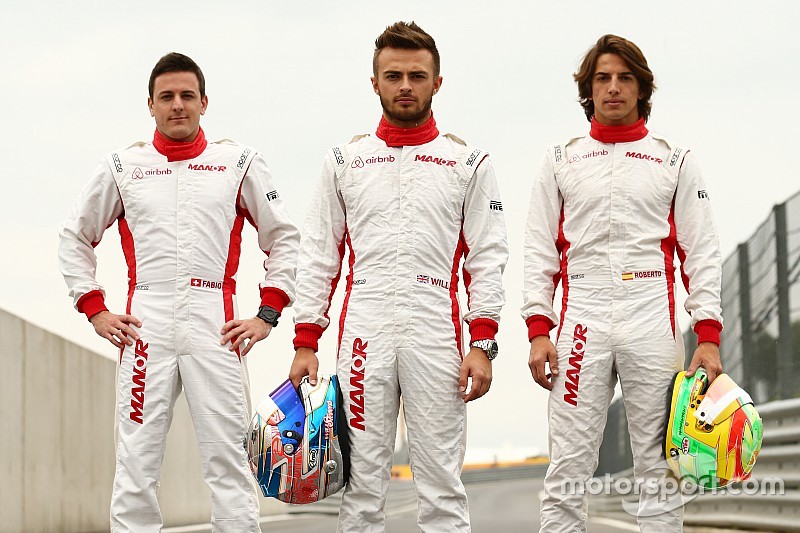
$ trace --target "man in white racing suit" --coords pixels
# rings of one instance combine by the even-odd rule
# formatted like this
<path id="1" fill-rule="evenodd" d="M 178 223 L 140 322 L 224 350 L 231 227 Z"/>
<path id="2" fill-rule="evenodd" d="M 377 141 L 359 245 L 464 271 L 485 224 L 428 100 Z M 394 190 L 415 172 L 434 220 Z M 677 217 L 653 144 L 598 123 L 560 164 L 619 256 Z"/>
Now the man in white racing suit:
<path id="1" fill-rule="evenodd" d="M 712 380 L 722 371 L 718 347 L 722 321 L 720 305 L 721 257 L 707 190 L 693 153 L 649 132 L 645 125 L 650 112 L 654 78 L 638 46 L 622 38 L 606 34 L 589 50 L 575 78 L 584 110 L 592 125 L 589 135 L 550 147 L 534 179 L 526 230 L 522 316 L 526 320 L 531 347 L 529 363 L 534 380 L 549 391 L 550 460 L 541 512 L 541 532 L 586 532 L 586 499 L 583 489 L 595 471 L 609 404 L 619 378 L 627 414 L 636 479 L 659 482 L 665 471 L 661 439 L 667 414 L 666 395 L 676 371 L 683 367 L 682 340 L 675 320 L 675 252 L 682 263 L 682 276 L 688 295 L 685 305 L 700 341 L 690 364 L 689 373 L 703 365 Z M 663 533 L 682 530 L 682 510 L 676 502 L 666 502 L 642 489 L 637 520 L 642 531 Z M 553 309 L 554 290 L 560 281 L 563 292 L 559 319 Z M 558 324 L 555 347 L 548 332 Z"/>
<path id="2" fill-rule="evenodd" d="M 153 142 L 137 142 L 104 158 L 60 231 L 59 262 L 77 310 L 86 314 L 98 333 L 120 349 L 117 376 L 116 427 L 116 470 L 111 501 L 111 531 L 116 532 L 158 532 L 163 524 L 156 495 L 167 434 L 175 401 L 183 388 L 195 427 L 205 480 L 211 490 L 213 532 L 259 532 L 259 506 L 243 443 L 250 416 L 246 353 L 269 333 L 281 312 L 294 299 L 295 263 L 299 238 L 262 156 L 255 150 L 231 141 L 208 142 L 198 123 L 208 104 L 203 75 L 196 63 L 183 54 L 171 53 L 160 59 L 150 75 L 148 105 L 157 125 Z M 104 304 L 104 290 L 95 279 L 96 257 L 94 250 L 106 228 L 117 221 L 130 280 L 125 315 L 110 313 Z M 239 320 L 236 315 L 236 279 L 244 220 L 257 227 L 259 247 L 266 253 L 266 277 L 260 285 L 262 306 L 256 318 Z"/>
<path id="3" fill-rule="evenodd" d="M 498 351 L 494 340 L 504 296 L 501 279 L 508 255 L 503 212 L 493 168 L 487 154 L 450 135 L 440 135 L 431 112 L 432 97 L 440 88 L 439 58 L 433 38 L 415 24 L 392 24 L 376 41 L 373 86 L 382 103 L 383 115 L 375 135 L 363 136 L 329 151 L 305 223 L 298 263 L 296 354 L 289 377 L 296 383 L 307 373 L 314 383 L 318 367 L 317 341 L 329 323 L 328 310 L 348 248 L 345 300 L 340 319 L 337 371 L 343 391 L 351 449 L 351 472 L 340 509 L 339 532 L 384 532 L 384 509 L 391 468 L 401 393 L 408 430 L 410 461 L 419 500 L 419 530 L 433 532 L 470 530 L 466 493 L 460 478 L 465 448 L 466 403 L 485 395 L 491 383 L 491 361 Z M 469 324 L 471 350 L 462 352 L 462 326 L 457 292 L 461 257 L 470 307 L 463 319 Z"/>

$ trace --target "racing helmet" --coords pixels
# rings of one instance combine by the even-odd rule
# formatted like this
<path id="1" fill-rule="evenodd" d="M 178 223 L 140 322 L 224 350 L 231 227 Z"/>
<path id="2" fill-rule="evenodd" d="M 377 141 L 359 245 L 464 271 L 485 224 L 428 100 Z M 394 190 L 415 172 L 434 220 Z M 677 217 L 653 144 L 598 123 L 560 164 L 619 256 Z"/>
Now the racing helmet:
<path id="1" fill-rule="evenodd" d="M 721 374 L 709 385 L 705 369 L 699 368 L 692 377 L 686 377 L 685 372 L 680 372 L 676 375 L 670 394 L 670 411 L 666 429 L 665 456 L 670 467 L 679 479 L 687 479 L 701 487 L 710 489 L 723 487 L 749 478 L 762 444 L 763 424 L 750 396 L 726 374 Z"/>
<path id="2" fill-rule="evenodd" d="M 349 473 L 349 449 L 346 436 L 345 417 L 339 413 L 343 405 L 340 387 L 336 376 L 319 375 L 317 385 L 311 385 L 305 376 L 297 390 L 288 379 L 257 405 L 245 442 L 251 470 L 264 496 L 276 498 L 286 503 L 303 504 L 316 502 L 341 490 L 347 481 Z"/>

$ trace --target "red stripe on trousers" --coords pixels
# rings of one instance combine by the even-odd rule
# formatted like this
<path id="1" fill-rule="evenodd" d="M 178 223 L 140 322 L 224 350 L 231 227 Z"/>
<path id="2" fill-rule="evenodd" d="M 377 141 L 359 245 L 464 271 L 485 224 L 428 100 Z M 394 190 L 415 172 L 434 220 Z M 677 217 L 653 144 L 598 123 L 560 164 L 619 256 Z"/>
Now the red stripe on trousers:
<path id="1" fill-rule="evenodd" d="M 344 252 L 344 244 L 346 243 L 349 250 L 349 272 L 346 278 L 346 291 L 339 323 L 339 331 L 337 345 L 337 360 L 340 349 L 351 292 L 353 280 L 353 274 L 355 259 L 355 255 L 348 229 L 345 227 L 345 234 L 340 246 L 340 258 L 343 258 Z M 332 285 L 331 294 L 329 298 L 329 304 L 339 278 L 339 273 Z"/>
<path id="2" fill-rule="evenodd" d="M 460 311 L 457 294 L 459 277 L 458 276 L 458 270 L 461 258 L 465 255 L 465 249 L 468 249 L 462 232 L 459 236 L 458 242 L 455 250 L 454 255 L 451 273 L 450 285 L 451 315 L 454 327 L 455 340 L 457 345 L 459 356 L 463 361 L 462 336 L 462 332 L 460 316 Z M 466 279 L 467 274 L 465 270 L 465 283 L 469 284 Z"/>
<path id="3" fill-rule="evenodd" d="M 234 277 L 237 274 L 240 257 L 241 243 L 241 235 L 245 219 L 242 214 L 237 214 L 230 234 L 228 252 L 222 286 L 222 291 L 225 321 L 231 321 L 234 317 L 234 312 L 233 297 L 236 293 L 236 285 Z M 240 351 L 237 347 L 236 352 L 237 356 L 241 359 Z"/>
<path id="4" fill-rule="evenodd" d="M 553 277 L 554 289 L 558 287 L 559 276 L 562 284 L 562 306 L 556 340 L 557 343 L 563 326 L 568 304 L 569 287 L 568 268 L 568 261 L 567 254 L 571 244 L 566 240 L 563 229 L 565 217 L 563 206 L 560 216 L 558 235 L 556 243 L 556 247 L 560 257 L 560 272 Z"/>
<path id="5" fill-rule="evenodd" d="M 135 249 L 133 236 L 126 219 L 121 216 L 118 221 L 118 228 L 121 239 L 121 245 L 128 269 L 128 294 L 126 306 L 126 314 L 130 314 L 131 310 L 132 300 L 137 280 L 136 263 Z M 124 347 L 120 349 L 119 361 L 121 364 Z"/>
<path id="6" fill-rule="evenodd" d="M 674 286 L 675 278 L 674 255 L 677 240 L 676 235 L 676 229 L 674 219 L 674 202 L 668 217 L 669 231 L 668 236 L 661 240 L 661 249 L 664 255 L 665 273 L 667 284 L 667 292 L 671 329 L 672 327 L 673 337 L 675 337 L 675 307 Z"/>

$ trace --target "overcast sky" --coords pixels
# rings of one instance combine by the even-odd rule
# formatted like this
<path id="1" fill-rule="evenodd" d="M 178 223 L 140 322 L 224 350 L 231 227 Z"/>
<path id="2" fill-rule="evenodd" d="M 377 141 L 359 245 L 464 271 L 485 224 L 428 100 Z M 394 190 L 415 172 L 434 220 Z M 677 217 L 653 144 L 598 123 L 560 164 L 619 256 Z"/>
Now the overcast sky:
<path id="1" fill-rule="evenodd" d="M 799 3 L 793 1 L 621 2 L 352 1 L 330 2 L 99 2 L 50 0 L 0 7 L 0 71 L 2 75 L 2 194 L 0 198 L 0 307 L 111 358 L 116 353 L 73 308 L 57 266 L 57 229 L 103 154 L 138 140 L 150 140 L 155 126 L 146 108 L 148 75 L 159 56 L 171 51 L 185 52 L 197 61 L 205 73 L 210 106 L 201 123 L 209 139 L 228 137 L 262 150 L 296 222 L 300 225 L 326 149 L 357 134 L 374 132 L 381 110 L 369 83 L 374 38 L 396 20 L 414 20 L 435 37 L 442 57 L 443 85 L 433 105 L 439 127 L 491 152 L 505 205 L 511 255 L 505 278 L 507 298 L 491 392 L 469 408 L 469 458 L 491 449 L 502 457 L 527 446 L 546 450 L 546 394 L 530 379 L 525 326 L 520 318 L 522 238 L 532 175 L 547 145 L 585 134 L 588 127 L 571 76 L 584 52 L 604 33 L 616 33 L 635 41 L 644 51 L 658 83 L 649 128 L 693 150 L 702 165 L 717 221 L 724 257 L 752 233 L 773 207 L 800 189 L 795 168 L 798 154 L 792 131 L 800 79 Z M 291 361 L 292 311 L 288 310 L 278 329 L 249 355 L 253 395 L 264 395 L 285 379 Z M 99 245 L 99 280 L 106 286 L 110 308 L 121 313 L 128 284 L 115 225 Z M 253 230 L 245 233 L 239 281 L 239 309 L 244 316 L 257 310 L 261 260 Z M 328 331 L 319 351 L 323 370 L 333 372 L 336 332 Z M 332 324 L 336 324 L 342 294 L 334 302 Z"/>

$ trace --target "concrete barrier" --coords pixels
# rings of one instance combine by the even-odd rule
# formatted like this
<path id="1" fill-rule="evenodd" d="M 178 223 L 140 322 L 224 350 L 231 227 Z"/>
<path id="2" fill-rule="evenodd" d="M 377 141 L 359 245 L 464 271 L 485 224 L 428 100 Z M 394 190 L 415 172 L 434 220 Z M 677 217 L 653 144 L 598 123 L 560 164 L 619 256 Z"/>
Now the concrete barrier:
<path id="1" fill-rule="evenodd" d="M 0 472 L 0 532 L 79 532 L 108 531 L 110 497 L 115 465 L 113 431 L 116 363 L 0 309 Z M 208 522 L 210 518 L 210 493 L 202 479 L 196 440 L 185 399 L 182 394 L 177 403 L 167 445 L 159 496 L 165 524 L 174 526 Z M 284 503 L 261 498 L 262 515 L 285 512 Z"/>

